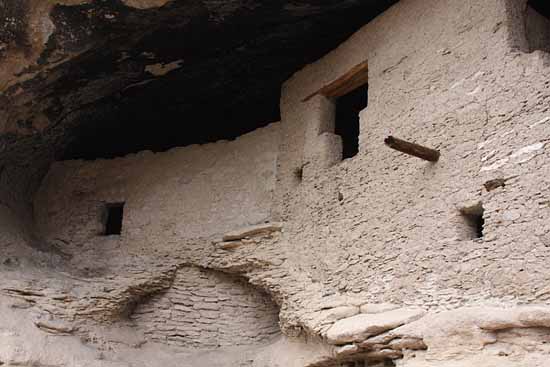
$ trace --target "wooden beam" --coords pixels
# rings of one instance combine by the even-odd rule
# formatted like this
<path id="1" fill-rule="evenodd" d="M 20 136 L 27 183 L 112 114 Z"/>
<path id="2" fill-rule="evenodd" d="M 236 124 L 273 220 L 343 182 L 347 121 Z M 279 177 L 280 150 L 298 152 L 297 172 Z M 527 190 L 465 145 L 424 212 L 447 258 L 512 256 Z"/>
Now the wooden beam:
<path id="1" fill-rule="evenodd" d="M 319 94 L 329 98 L 338 97 L 345 95 L 368 82 L 368 62 L 365 61 L 355 66 L 342 76 L 335 80 L 303 99 L 303 102 L 306 102 L 315 96 Z"/>
<path id="2" fill-rule="evenodd" d="M 440 155 L 440 151 L 432 149 L 413 143 L 408 142 L 394 137 L 389 135 L 384 141 L 385 144 L 391 148 L 401 152 L 407 154 L 426 160 L 432 162 L 438 162 Z"/>

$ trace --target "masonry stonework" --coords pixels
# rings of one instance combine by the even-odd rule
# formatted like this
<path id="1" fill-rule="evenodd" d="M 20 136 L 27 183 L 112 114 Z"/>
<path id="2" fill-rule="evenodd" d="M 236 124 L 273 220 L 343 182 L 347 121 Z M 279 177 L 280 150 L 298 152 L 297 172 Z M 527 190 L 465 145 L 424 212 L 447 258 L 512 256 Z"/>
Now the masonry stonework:
<path id="1" fill-rule="evenodd" d="M 133 320 L 145 329 L 145 334 L 154 340 L 163 343 L 199 348 L 214 348 L 224 346 L 249 345 L 271 339 L 279 333 L 278 320 L 278 309 L 268 296 L 256 290 L 241 279 L 225 274 L 215 273 L 195 268 L 184 268 L 179 270 L 170 289 L 165 293 L 155 295 L 148 302 L 138 306 L 134 312 Z"/>
<path id="2" fill-rule="evenodd" d="M 550 259 L 549 137 L 550 57 L 545 47 L 546 35 L 536 31 L 545 22 L 527 6 L 527 0 L 401 0 L 321 59 L 297 72 L 282 87 L 281 120 L 231 141 L 172 149 L 162 153 L 144 152 L 110 160 L 57 162 L 50 168 L 34 198 L 33 220 L 26 231 L 11 230 L 10 242 L 23 248 L 17 258 L 30 257 L 22 238 L 32 238 L 54 254 L 47 260 L 56 265 L 23 270 L 5 263 L 0 318 L 8 347 L 0 346 L 0 365 L 158 366 L 162 365 L 279 367 L 394 366 L 405 367 L 548 366 L 550 332 L 550 274 L 546 265 Z M 334 133 L 335 99 L 313 94 L 367 60 L 368 64 L 368 106 L 360 114 L 359 154 L 342 161 L 342 139 Z M 442 153 L 438 162 L 427 162 L 387 148 L 383 139 L 391 135 L 435 149 Z M 125 202 L 122 233 L 114 236 L 103 236 L 105 204 Z M 86 345 L 40 354 L 26 336 L 47 346 L 60 346 L 60 338 Z"/>

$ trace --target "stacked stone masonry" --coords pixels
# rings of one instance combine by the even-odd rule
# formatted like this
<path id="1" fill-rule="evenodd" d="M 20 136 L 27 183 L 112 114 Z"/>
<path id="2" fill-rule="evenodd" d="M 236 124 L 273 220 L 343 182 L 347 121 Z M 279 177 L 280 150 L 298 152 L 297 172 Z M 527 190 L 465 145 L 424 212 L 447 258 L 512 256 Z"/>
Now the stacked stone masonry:
<path id="1" fill-rule="evenodd" d="M 279 333 L 278 318 L 279 309 L 268 296 L 254 288 L 244 280 L 234 276 L 190 267 L 179 269 L 170 289 L 154 296 L 148 301 L 138 306 L 132 317 L 138 326 L 154 341 L 186 347 L 207 348 L 256 344 L 270 340 Z"/>

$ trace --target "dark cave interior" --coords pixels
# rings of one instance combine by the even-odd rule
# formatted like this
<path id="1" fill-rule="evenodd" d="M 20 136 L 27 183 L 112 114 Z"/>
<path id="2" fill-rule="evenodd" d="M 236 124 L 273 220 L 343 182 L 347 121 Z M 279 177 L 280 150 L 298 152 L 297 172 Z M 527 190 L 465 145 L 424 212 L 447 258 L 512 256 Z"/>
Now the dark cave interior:
<path id="1" fill-rule="evenodd" d="M 360 1 L 349 1 L 346 6 L 336 5 L 334 1 L 322 2 L 330 11 L 323 11 L 322 4 L 303 14 L 289 16 L 285 2 L 263 3 L 253 11 L 239 13 L 222 24 L 214 23 L 198 9 L 193 20 L 181 20 L 182 26 L 161 27 L 144 35 L 136 42 L 128 36 L 131 30 L 153 20 L 138 21 L 137 15 L 130 12 L 123 18 L 126 23 L 118 26 L 119 35 L 108 49 L 87 54 L 63 77 L 65 83 L 59 83 L 59 92 L 68 96 L 79 94 L 93 83 L 106 86 L 105 93 L 91 103 L 78 106 L 68 114 L 53 113 L 69 120 L 63 146 L 56 155 L 59 160 L 112 158 L 144 150 L 165 151 L 173 147 L 212 142 L 223 139 L 229 140 L 280 119 L 279 106 L 281 84 L 301 67 L 321 57 L 377 15 L 393 4 L 395 0 Z M 157 10 L 148 16 L 173 21 L 183 10 L 178 1 Z M 143 71 L 150 64 L 165 65 L 172 62 L 181 62 L 181 66 L 161 77 Z M 128 57 L 121 61 L 121 53 Z"/>

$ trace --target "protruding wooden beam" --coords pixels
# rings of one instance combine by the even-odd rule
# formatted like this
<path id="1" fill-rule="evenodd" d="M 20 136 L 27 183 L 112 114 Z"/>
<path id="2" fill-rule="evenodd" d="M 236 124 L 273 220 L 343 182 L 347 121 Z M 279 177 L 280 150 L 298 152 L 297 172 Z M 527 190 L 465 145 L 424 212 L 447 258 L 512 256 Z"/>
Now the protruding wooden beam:
<path id="1" fill-rule="evenodd" d="M 303 99 L 304 103 L 315 96 L 320 94 L 330 98 L 333 97 L 340 97 L 345 95 L 368 82 L 368 62 L 365 61 L 355 66 L 339 78 L 324 86 L 320 89 Z"/>
<path id="2" fill-rule="evenodd" d="M 440 155 L 440 151 L 432 149 L 413 143 L 408 142 L 394 137 L 390 136 L 384 140 L 385 144 L 391 148 L 401 152 L 407 154 L 426 160 L 432 162 L 438 162 Z"/>

